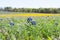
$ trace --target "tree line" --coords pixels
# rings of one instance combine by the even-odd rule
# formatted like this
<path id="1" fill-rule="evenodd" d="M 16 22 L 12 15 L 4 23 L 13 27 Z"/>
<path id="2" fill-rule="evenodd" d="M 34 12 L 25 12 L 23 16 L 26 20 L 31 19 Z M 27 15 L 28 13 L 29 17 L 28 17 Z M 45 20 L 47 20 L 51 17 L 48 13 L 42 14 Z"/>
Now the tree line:
<path id="1" fill-rule="evenodd" d="M 4 11 L 13 12 L 22 12 L 33 13 L 60 13 L 60 8 L 14 8 L 10 7 L 6 7 L 4 8 L 0 8 L 0 11 Z"/>

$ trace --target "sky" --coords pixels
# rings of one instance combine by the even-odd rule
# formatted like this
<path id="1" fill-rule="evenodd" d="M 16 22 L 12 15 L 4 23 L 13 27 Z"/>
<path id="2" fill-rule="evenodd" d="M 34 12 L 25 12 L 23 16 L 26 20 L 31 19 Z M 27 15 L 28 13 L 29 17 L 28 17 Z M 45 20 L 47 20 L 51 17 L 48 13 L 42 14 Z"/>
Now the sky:
<path id="1" fill-rule="evenodd" d="M 6 6 L 11 7 L 16 8 L 14 7 L 19 8 L 23 8 L 21 7 L 26 8 L 60 8 L 60 0 L 0 0 L 0 7 L 8 7 Z"/>

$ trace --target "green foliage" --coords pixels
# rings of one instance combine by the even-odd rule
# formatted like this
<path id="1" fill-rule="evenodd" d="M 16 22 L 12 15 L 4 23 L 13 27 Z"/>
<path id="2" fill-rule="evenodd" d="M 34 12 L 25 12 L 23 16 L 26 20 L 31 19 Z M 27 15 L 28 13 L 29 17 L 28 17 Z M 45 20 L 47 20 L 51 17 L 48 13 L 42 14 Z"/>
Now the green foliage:
<path id="1" fill-rule="evenodd" d="M 48 17 L 32 17 L 34 21 L 35 20 L 36 21 L 36 25 L 32 25 L 28 23 L 27 24 L 27 19 L 26 21 L 27 17 L 23 17 L 11 18 L 2 18 L 2 20 L 0 20 L 0 40 L 54 40 L 54 38 L 58 38 L 56 39 L 58 40 L 60 33 L 60 17 L 52 16 Z M 14 22 L 14 25 L 12 26 L 9 25 L 9 22 L 12 21 Z M 56 25 L 57 22 L 58 25 Z M 53 37 L 53 38 L 52 39 L 52 37 Z"/>

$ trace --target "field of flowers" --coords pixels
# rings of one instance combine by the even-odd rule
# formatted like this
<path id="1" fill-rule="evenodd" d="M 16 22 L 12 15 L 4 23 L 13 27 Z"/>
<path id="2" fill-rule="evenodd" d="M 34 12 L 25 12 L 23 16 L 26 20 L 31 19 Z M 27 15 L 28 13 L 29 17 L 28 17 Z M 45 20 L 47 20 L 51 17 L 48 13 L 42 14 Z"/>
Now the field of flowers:
<path id="1" fill-rule="evenodd" d="M 4 18 L 0 17 L 0 40 L 60 40 L 60 16 L 43 16 L 39 17 L 18 17 L 8 18 Z"/>

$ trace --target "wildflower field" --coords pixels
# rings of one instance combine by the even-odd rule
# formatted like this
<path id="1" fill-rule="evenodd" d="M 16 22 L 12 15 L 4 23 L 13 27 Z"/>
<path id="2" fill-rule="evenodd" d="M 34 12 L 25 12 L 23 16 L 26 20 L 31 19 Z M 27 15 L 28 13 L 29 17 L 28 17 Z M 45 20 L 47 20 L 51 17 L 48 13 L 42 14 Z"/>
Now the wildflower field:
<path id="1" fill-rule="evenodd" d="M 13 18 L 9 17 L 5 18 L 0 17 L 0 40 L 60 40 L 60 16 L 43 16 L 39 17 L 35 16 L 37 17 L 11 17 Z"/>

